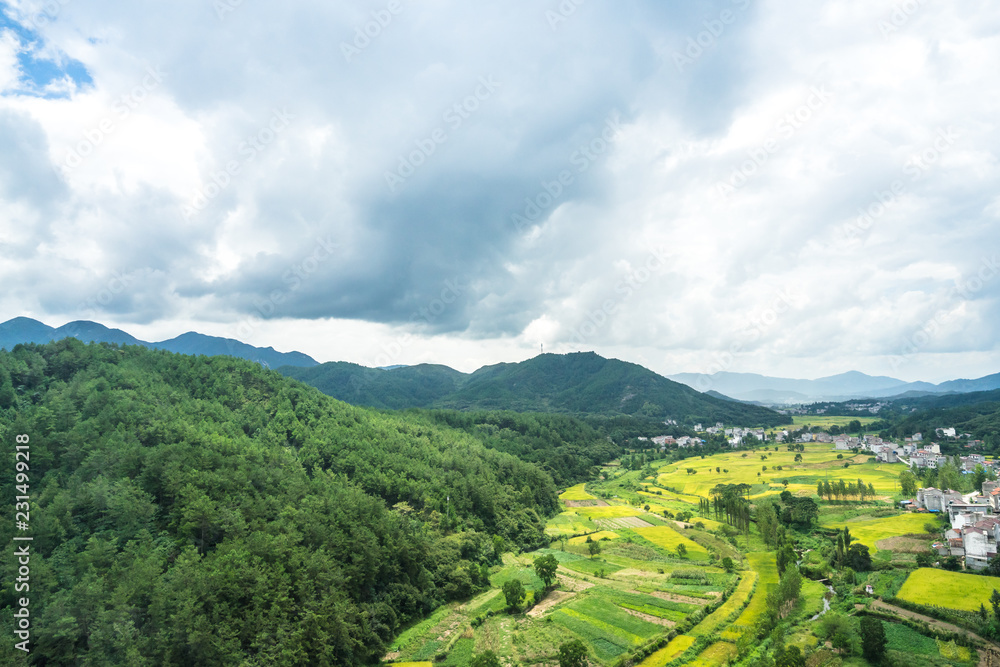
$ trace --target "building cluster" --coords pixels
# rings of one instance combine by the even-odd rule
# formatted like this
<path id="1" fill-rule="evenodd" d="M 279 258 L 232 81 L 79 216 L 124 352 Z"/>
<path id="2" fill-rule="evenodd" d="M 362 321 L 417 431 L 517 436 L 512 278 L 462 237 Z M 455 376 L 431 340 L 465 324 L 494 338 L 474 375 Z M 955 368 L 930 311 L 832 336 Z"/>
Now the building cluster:
<path id="1" fill-rule="evenodd" d="M 989 560 L 997 555 L 997 545 L 1000 540 L 1000 482 L 983 482 L 981 495 L 975 493 L 964 496 L 956 491 L 931 488 L 920 488 L 914 501 L 905 501 L 918 509 L 934 513 L 947 513 L 950 528 L 944 533 L 945 541 L 933 544 L 941 556 L 953 556 L 963 559 L 967 568 L 978 570 L 986 568 Z"/>

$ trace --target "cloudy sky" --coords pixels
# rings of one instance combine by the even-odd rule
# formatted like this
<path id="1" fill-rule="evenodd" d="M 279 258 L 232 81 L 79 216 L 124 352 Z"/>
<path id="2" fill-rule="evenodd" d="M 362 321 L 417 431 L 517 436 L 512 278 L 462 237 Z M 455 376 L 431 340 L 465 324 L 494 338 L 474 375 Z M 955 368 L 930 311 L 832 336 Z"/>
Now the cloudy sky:
<path id="1" fill-rule="evenodd" d="M 523 360 L 538 352 L 588 350 L 640 363 L 662 373 L 736 371 L 811 378 L 853 369 L 910 380 L 976 377 L 1000 371 L 1000 167 L 1000 4 L 986 0 L 951 3 L 869 0 L 817 3 L 741 0 L 679 2 L 539 0 L 470 3 L 451 0 L 314 1 L 177 0 L 169 3 L 50 0 L 0 3 L 0 320 L 24 314 L 54 326 L 89 318 L 154 341 L 192 330 L 329 359 L 380 365 L 434 361 L 468 371 L 488 363 Z"/>

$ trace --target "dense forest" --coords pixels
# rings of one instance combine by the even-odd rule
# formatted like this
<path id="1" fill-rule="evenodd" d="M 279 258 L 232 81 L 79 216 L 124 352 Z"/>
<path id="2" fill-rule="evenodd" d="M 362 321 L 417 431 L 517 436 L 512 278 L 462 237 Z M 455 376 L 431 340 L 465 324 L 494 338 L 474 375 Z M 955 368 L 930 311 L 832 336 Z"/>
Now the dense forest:
<path id="1" fill-rule="evenodd" d="M 617 457 L 621 450 L 607 437 L 579 419 L 564 415 L 517 413 L 506 411 L 483 412 L 479 411 L 467 412 L 436 410 L 423 413 L 413 410 L 406 414 L 414 420 L 423 416 L 432 423 L 459 429 L 473 435 L 488 447 L 514 455 L 523 460 L 535 463 L 550 474 L 558 486 L 567 486 L 593 478 L 597 475 L 597 466 Z"/>
<path id="2" fill-rule="evenodd" d="M 417 420 L 347 405 L 251 362 L 225 357 L 193 357 L 129 346 L 93 345 L 67 340 L 0 351 L 0 428 L 8 463 L 0 471 L 0 489 L 6 499 L 15 497 L 13 445 L 15 434 L 29 434 L 32 550 L 30 591 L 35 664 L 68 665 L 306 664 L 355 665 L 376 663 L 399 628 L 448 600 L 462 598 L 486 586 L 485 567 L 496 562 L 505 548 L 533 548 L 545 543 L 544 519 L 557 509 L 556 487 L 549 472 L 575 480 L 587 467 L 562 466 L 559 457 L 535 456 L 545 469 L 509 454 L 506 449 L 530 458 L 505 431 L 525 427 L 542 444 L 551 432 L 569 427 L 537 417 L 499 423 L 477 416 L 467 422 L 440 412 Z M 11 638 L 13 590 L 6 586 L 0 596 L 0 627 Z M 0 647 L 0 664 L 27 664 L 9 640 Z M 16 575 L 16 559 L 2 559 L 4 581 Z M 9 522 L 0 527 L 0 538 L 10 545 L 14 530 Z"/>
<path id="3" fill-rule="evenodd" d="M 699 422 L 747 426 L 778 426 L 785 420 L 775 411 L 759 406 L 712 397 L 661 376 L 638 365 L 585 352 L 568 354 L 542 354 L 522 362 L 486 366 L 468 375 L 443 366 L 425 365 L 387 369 L 372 369 L 345 363 L 330 363 L 311 368 L 281 367 L 279 371 L 313 386 L 334 397 L 354 404 L 398 409 L 411 407 L 482 411 L 509 410 L 520 412 L 562 413 L 579 416 L 628 417 L 661 423 L 668 418 L 689 426 Z"/>

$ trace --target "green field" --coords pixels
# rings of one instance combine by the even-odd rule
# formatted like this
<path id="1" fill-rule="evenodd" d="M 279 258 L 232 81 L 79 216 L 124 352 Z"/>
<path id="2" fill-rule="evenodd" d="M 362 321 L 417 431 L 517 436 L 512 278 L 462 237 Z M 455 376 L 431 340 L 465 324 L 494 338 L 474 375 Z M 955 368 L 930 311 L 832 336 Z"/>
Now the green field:
<path id="1" fill-rule="evenodd" d="M 546 533 L 555 537 L 563 535 L 576 535 L 598 531 L 600 528 L 587 516 L 581 515 L 574 510 L 570 510 L 562 513 L 549 520 L 546 526 Z"/>
<path id="2" fill-rule="evenodd" d="M 822 527 L 842 529 L 847 526 L 854 540 L 869 547 L 872 554 L 877 551 L 877 541 L 887 538 L 910 534 L 928 535 L 928 545 L 933 537 L 923 529 L 926 523 L 935 523 L 935 519 L 931 515 L 914 513 L 908 513 L 895 516 L 854 520 L 838 521 L 822 524 Z M 937 532 L 933 538 L 940 537 Z"/>
<path id="3" fill-rule="evenodd" d="M 735 645 L 725 642 L 716 642 L 703 651 L 695 660 L 687 663 L 687 667 L 715 667 L 726 664 L 736 656 L 737 651 Z"/>
<path id="4" fill-rule="evenodd" d="M 927 568 L 922 568 L 911 573 L 896 596 L 914 603 L 977 612 L 982 604 L 990 608 L 989 599 L 994 589 L 1000 590 L 1000 578 Z"/>

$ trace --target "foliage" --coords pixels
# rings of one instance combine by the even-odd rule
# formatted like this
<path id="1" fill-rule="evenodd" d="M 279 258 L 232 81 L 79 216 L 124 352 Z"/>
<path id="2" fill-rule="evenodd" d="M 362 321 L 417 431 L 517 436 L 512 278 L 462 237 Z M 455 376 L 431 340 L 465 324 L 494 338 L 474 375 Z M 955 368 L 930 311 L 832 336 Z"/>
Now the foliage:
<path id="1" fill-rule="evenodd" d="M 556 573 L 558 566 L 558 562 L 554 555 L 549 554 L 535 559 L 533 564 L 538 577 L 543 581 L 546 587 L 551 587 L 556 578 Z"/>
<path id="2" fill-rule="evenodd" d="M 545 544 L 542 519 L 559 507 L 551 477 L 532 464 L 485 447 L 466 433 L 348 406 L 250 362 L 221 357 L 189 357 L 135 347 L 84 344 L 70 338 L 45 345 L 26 345 L 0 354 L 0 377 L 10 377 L 17 397 L 3 414 L 4 439 L 21 432 L 31 436 L 33 557 L 33 629 L 39 638 L 32 659 L 50 664 L 128 664 L 135 653 L 156 664 L 239 664 L 252 660 L 269 664 L 361 665 L 378 662 L 398 629 L 449 600 L 464 598 L 488 586 L 481 566 L 498 561 L 502 547 L 531 548 Z M 13 497 L 13 465 L 0 469 L 0 492 Z M 0 595 L 0 607 L 9 609 L 14 600 L 10 588 Z M 13 576 L 10 559 L 2 564 L 4 578 Z M 11 540 L 11 526 L 3 526 L 0 539 Z"/>
<path id="3" fill-rule="evenodd" d="M 586 646 L 579 639 L 575 639 L 560 646 L 558 653 L 559 667 L 586 667 L 588 663 Z"/>
<path id="4" fill-rule="evenodd" d="M 469 663 L 469 667 L 501 667 L 502 664 L 496 654 L 492 650 L 487 650 L 481 654 L 474 656 Z"/>
<path id="5" fill-rule="evenodd" d="M 519 579 L 513 578 L 508 580 L 503 584 L 502 591 L 509 609 L 516 610 L 526 595 L 526 591 L 522 582 Z"/>
<path id="6" fill-rule="evenodd" d="M 878 662 L 885 654 L 887 641 L 885 631 L 880 619 L 870 616 L 863 616 L 860 622 L 860 633 L 862 644 L 862 649 L 865 659 L 871 662 Z"/>

